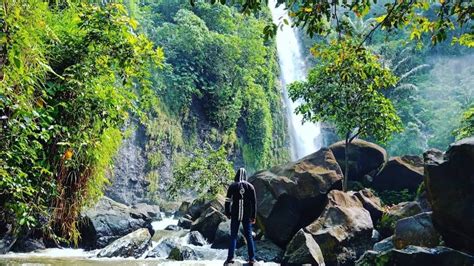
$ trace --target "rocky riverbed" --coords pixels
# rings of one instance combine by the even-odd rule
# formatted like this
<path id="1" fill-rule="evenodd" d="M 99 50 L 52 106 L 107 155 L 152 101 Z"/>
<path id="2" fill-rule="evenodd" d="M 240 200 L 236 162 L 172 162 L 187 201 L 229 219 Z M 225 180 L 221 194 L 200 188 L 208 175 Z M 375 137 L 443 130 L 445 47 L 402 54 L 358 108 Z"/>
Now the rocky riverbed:
<path id="1" fill-rule="evenodd" d="M 341 142 L 322 149 L 297 161 L 277 166 L 256 173 L 248 179 L 256 188 L 258 211 L 257 223 L 254 229 L 257 251 L 256 258 L 261 263 L 292 265 L 306 264 L 319 265 L 427 265 L 474 265 L 474 138 L 468 138 L 452 144 L 446 152 L 428 150 L 423 157 L 407 156 L 388 159 L 384 149 L 374 144 L 360 140 L 354 142 L 349 162 L 351 182 L 361 184 L 362 188 L 345 192 L 341 191 L 343 172 L 340 167 L 345 147 Z M 74 261 L 76 265 L 105 264 L 118 264 L 122 265 L 163 263 L 175 265 L 222 264 L 226 257 L 226 249 L 229 239 L 229 221 L 223 213 L 224 197 L 218 196 L 210 200 L 199 199 L 189 202 L 183 202 L 178 210 L 164 214 L 159 207 L 142 203 L 129 206 L 123 205 L 105 197 L 98 202 L 96 206 L 84 212 L 81 221 L 82 249 L 46 249 L 41 239 L 16 239 L 6 235 L 0 242 L 0 251 L 15 251 L 0 256 L 0 263 L 11 265 L 30 263 L 62 265 Z M 386 206 L 377 195 L 391 188 L 396 192 L 403 188 L 418 194 L 414 200 Z M 236 255 L 241 263 L 246 257 L 245 239 L 240 235 Z M 17 253 L 23 249 L 31 253 Z"/>

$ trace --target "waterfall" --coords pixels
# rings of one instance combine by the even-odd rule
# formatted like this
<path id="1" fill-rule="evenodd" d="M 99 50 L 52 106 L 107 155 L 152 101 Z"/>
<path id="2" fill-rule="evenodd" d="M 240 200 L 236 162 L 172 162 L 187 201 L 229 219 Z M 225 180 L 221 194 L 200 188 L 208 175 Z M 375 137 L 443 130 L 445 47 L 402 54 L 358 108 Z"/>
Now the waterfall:
<path id="1" fill-rule="evenodd" d="M 284 101 L 286 106 L 287 112 L 288 127 L 290 139 L 290 144 L 293 160 L 297 159 L 317 151 L 321 148 L 320 127 L 319 123 L 312 123 L 310 122 L 302 123 L 303 116 L 295 114 L 295 108 L 299 105 L 299 101 L 294 102 L 288 97 L 287 85 L 295 81 L 304 80 L 307 74 L 307 68 L 301 52 L 300 44 L 296 33 L 297 29 L 284 24 L 282 29 L 278 29 L 276 37 L 276 42 L 280 68 L 280 81 L 282 86 Z M 271 0 L 269 3 L 274 23 L 278 25 L 285 19 L 291 21 L 283 3 L 280 7 L 275 7 L 277 1 Z"/>

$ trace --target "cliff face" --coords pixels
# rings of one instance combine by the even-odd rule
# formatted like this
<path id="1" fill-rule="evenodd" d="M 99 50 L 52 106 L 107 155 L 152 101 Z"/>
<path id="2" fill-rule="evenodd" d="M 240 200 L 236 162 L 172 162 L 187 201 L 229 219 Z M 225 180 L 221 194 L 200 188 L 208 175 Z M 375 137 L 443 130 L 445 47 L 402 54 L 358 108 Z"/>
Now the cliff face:
<path id="1" fill-rule="evenodd" d="M 106 195 L 116 201 L 129 205 L 134 203 L 147 201 L 146 196 L 146 191 L 149 184 L 145 177 L 146 175 L 146 160 L 145 147 L 147 140 L 145 133 L 144 128 L 135 124 L 130 131 L 130 136 L 125 138 L 114 161 L 113 175 L 110 180 L 112 185 L 107 188 L 105 193 Z"/>

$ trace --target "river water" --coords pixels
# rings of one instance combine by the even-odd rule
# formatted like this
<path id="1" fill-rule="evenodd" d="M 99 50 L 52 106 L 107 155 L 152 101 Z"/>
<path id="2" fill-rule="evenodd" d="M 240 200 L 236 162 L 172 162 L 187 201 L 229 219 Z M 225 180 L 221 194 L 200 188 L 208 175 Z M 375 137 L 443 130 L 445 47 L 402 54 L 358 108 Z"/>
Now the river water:
<path id="1" fill-rule="evenodd" d="M 287 85 L 295 81 L 302 81 L 306 79 L 307 73 L 307 67 L 301 49 L 300 41 L 297 36 L 297 29 L 287 25 L 283 25 L 283 27 L 277 31 L 276 40 L 280 70 L 280 81 L 283 92 L 283 96 L 287 111 L 288 128 L 289 132 L 292 155 L 293 160 L 298 159 L 314 152 L 320 149 L 322 143 L 320 126 L 319 123 L 313 123 L 309 122 L 302 124 L 303 116 L 295 114 L 295 108 L 299 105 L 299 101 L 294 102 L 288 97 Z M 269 6 L 272 14 L 273 22 L 278 25 L 282 23 L 284 18 L 289 22 L 291 21 L 283 4 L 275 8 L 276 0 L 270 0 Z"/>
<path id="2" fill-rule="evenodd" d="M 0 255 L 0 266 L 44 266 L 48 265 L 61 266 L 87 266 L 104 265 L 125 266 L 138 265 L 142 266 L 155 265 L 223 265 L 227 255 L 227 250 L 221 249 L 211 249 L 210 244 L 203 246 L 196 246 L 188 244 L 188 236 L 189 230 L 174 231 L 164 230 L 168 225 L 177 225 L 178 220 L 172 217 L 163 217 L 162 221 L 156 221 L 152 223 L 155 233 L 152 239 L 152 244 L 150 250 L 160 243 L 164 238 L 174 238 L 178 239 L 180 244 L 191 248 L 204 255 L 205 259 L 201 260 L 174 261 L 166 260 L 166 258 L 141 258 L 137 259 L 131 258 L 97 258 L 96 255 L 101 250 L 86 251 L 82 249 L 78 249 L 66 248 L 62 249 L 56 248 L 51 248 L 35 252 L 25 253 L 15 253 L 11 252 L 5 255 Z M 241 259 L 237 259 L 235 265 L 243 265 L 244 261 Z M 258 265 L 278 265 L 274 263 L 269 263 L 259 262 Z"/>

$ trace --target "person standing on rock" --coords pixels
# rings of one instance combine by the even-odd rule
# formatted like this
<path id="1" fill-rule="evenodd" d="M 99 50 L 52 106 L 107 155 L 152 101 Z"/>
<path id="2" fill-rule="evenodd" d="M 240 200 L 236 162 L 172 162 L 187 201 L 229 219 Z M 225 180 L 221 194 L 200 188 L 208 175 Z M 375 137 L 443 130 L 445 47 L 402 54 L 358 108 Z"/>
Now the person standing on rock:
<path id="1" fill-rule="evenodd" d="M 230 242 L 227 259 L 224 265 L 227 265 L 233 263 L 234 254 L 237 242 L 237 240 L 240 223 L 242 223 L 244 231 L 244 235 L 246 239 L 248 248 L 249 264 L 252 265 L 255 263 L 255 246 L 252 235 L 252 225 L 255 224 L 257 207 L 256 206 L 256 196 L 254 186 L 247 181 L 246 169 L 240 168 L 236 173 L 234 182 L 228 187 L 225 205 L 225 214 L 231 221 Z"/>

